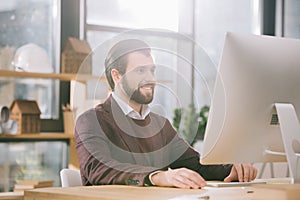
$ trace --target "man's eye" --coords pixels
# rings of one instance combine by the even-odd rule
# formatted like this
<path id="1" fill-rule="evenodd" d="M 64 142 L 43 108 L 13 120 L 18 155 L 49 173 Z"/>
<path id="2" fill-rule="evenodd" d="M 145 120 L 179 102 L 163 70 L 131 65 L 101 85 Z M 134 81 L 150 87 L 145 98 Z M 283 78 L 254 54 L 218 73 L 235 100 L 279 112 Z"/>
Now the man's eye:
<path id="1" fill-rule="evenodd" d="M 145 72 L 145 69 L 143 68 L 140 68 L 136 69 L 136 72 L 139 74 L 141 74 Z"/>

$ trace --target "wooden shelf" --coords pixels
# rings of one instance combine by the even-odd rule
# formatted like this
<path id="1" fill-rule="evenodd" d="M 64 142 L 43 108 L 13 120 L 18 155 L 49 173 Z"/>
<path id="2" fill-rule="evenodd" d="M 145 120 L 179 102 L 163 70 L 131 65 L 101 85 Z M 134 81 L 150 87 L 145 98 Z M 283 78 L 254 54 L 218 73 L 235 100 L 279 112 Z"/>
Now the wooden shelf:
<path id="1" fill-rule="evenodd" d="M 8 70 L 0 70 L 0 77 L 22 78 L 34 78 L 51 79 L 55 79 L 63 81 L 73 81 L 86 82 L 89 80 L 95 80 L 106 81 L 106 77 L 104 76 L 99 76 L 84 74 L 68 74 L 62 73 L 58 74 L 54 73 L 47 73 L 27 72 L 23 72 Z M 173 81 L 169 80 L 157 80 L 158 83 L 170 83 Z"/>
<path id="2" fill-rule="evenodd" d="M 12 135 L 13 134 L 0 134 L 0 141 L 9 140 L 58 140 L 62 139 L 62 140 L 66 139 L 70 139 L 74 137 L 73 136 L 72 134 L 66 134 L 62 132 L 61 133 L 55 132 L 48 132 L 46 133 L 28 133 Z"/>
<path id="3" fill-rule="evenodd" d="M 89 80 L 93 80 L 101 79 L 99 80 L 104 81 L 107 79 L 103 76 L 100 77 L 86 74 L 87 75 L 81 74 L 65 74 L 47 73 L 27 72 L 23 72 L 8 70 L 0 70 L 0 76 L 3 77 L 22 78 L 36 78 L 51 79 L 55 79 L 63 81 L 71 81 L 73 80 L 81 82 L 85 82 Z"/>

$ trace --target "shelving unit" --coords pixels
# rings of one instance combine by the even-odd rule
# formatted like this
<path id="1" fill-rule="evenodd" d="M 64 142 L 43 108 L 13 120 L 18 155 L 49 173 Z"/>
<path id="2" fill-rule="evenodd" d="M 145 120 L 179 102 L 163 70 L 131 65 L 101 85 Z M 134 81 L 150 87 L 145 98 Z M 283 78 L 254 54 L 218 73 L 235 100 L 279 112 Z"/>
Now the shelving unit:
<path id="1" fill-rule="evenodd" d="M 0 77 L 9 78 L 22 78 L 45 79 L 50 79 L 70 82 L 71 87 L 70 90 L 70 102 L 71 108 L 76 108 L 80 106 L 86 99 L 87 83 L 89 80 L 102 81 L 106 81 L 106 78 L 102 76 L 100 77 L 91 75 L 77 74 L 65 74 L 47 73 L 27 72 L 23 72 L 7 70 L 0 70 Z M 57 133 L 42 133 L 40 134 L 32 134 L 10 135 L 0 135 L 0 141 L 22 141 L 29 140 L 33 141 L 46 140 L 63 140 L 67 139 L 71 141 L 67 144 L 70 144 L 70 163 L 77 167 L 78 167 L 78 161 L 75 155 L 76 154 L 74 144 L 72 132 L 71 134 Z M 80 93 L 82 95 L 77 95 L 74 99 L 75 89 L 76 87 L 76 94 Z"/>
<path id="2" fill-rule="evenodd" d="M 50 140 L 61 140 L 66 141 L 72 139 L 73 139 L 73 135 L 56 132 L 50 132 L 46 133 L 42 133 L 20 134 L 15 135 L 9 134 L 0 134 L 0 142 L 5 142 L 26 141 L 31 140 L 29 141 L 37 140 L 35 141 Z"/>
<path id="3" fill-rule="evenodd" d="M 63 74 L 49 73 L 45 73 L 27 72 L 23 72 L 8 70 L 0 70 L 0 76 L 3 77 L 22 78 L 34 78 L 51 79 L 55 79 L 63 81 L 76 81 L 80 82 L 85 83 L 89 80 L 93 80 L 92 79 L 96 80 L 98 79 L 102 81 L 104 81 L 107 79 L 104 77 L 99 77 L 91 75 L 75 74 Z"/>
<path id="4" fill-rule="evenodd" d="M 61 161 L 56 161 L 61 163 L 59 169 L 70 166 L 70 164 L 75 167 L 79 167 L 75 146 L 74 138 L 73 133 L 66 133 L 50 132 L 48 133 L 42 133 L 22 134 L 16 135 L 4 134 L 0 134 L 0 146 L 2 150 L 6 152 L 5 156 L 1 159 L 0 165 L 1 171 L 5 174 L 3 178 L 0 178 L 0 184 L 1 190 L 7 191 L 11 189 L 13 179 L 10 175 L 12 174 L 15 167 L 14 160 L 13 158 L 8 159 L 4 159 L 4 157 L 14 157 L 19 155 L 14 153 L 19 147 L 27 149 L 36 146 L 42 146 L 39 144 L 46 144 L 46 148 L 51 148 L 46 150 L 50 152 L 52 147 L 58 146 L 62 149 L 58 156 Z M 104 77 L 100 77 L 89 75 L 65 74 L 43 73 L 26 72 L 22 72 L 6 70 L 0 70 L 0 78 L 21 78 L 44 79 L 49 79 L 70 82 L 71 87 L 70 91 L 71 101 L 70 103 L 72 107 L 80 106 L 80 102 L 84 101 L 86 97 L 87 82 L 90 80 L 100 81 L 104 81 L 107 79 Z M 75 85 L 77 93 L 80 92 L 81 95 L 77 95 L 76 99 L 72 97 L 74 96 L 72 92 L 75 92 Z M 57 177 L 55 176 L 57 187 L 59 184 L 59 177 L 58 170 L 57 175 Z M 28 152 L 23 152 L 26 158 Z M 35 154 L 39 154 L 38 150 Z M 19 165 L 23 167 L 23 164 Z"/>

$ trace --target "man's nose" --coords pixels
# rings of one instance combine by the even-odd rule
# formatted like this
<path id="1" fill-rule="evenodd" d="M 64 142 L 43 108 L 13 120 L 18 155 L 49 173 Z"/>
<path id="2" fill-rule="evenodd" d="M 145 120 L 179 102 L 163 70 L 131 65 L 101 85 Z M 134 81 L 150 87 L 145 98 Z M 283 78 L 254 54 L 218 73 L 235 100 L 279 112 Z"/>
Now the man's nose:
<path id="1" fill-rule="evenodd" d="M 151 81 L 155 82 L 156 80 L 155 73 L 152 72 L 154 71 L 148 70 L 147 71 L 147 72 L 145 76 L 146 81 Z"/>

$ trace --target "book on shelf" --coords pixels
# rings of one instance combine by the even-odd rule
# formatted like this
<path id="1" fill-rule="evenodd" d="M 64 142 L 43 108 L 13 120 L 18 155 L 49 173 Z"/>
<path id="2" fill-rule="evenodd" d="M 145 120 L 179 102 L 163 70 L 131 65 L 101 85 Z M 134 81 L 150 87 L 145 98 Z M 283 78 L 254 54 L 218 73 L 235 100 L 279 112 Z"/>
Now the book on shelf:
<path id="1" fill-rule="evenodd" d="M 53 180 L 45 180 L 41 181 L 37 180 L 24 180 L 19 183 L 14 185 L 14 192 L 18 192 L 31 189 L 46 187 L 52 187 L 54 182 Z"/>
<path id="2" fill-rule="evenodd" d="M 54 182 L 53 180 L 24 180 L 19 183 L 22 185 L 33 185 L 37 187 L 52 187 Z"/>
<path id="3" fill-rule="evenodd" d="M 15 184 L 14 187 L 14 192 L 21 192 L 25 190 L 28 190 L 36 188 L 33 186 L 35 185 L 29 185 Z"/>

